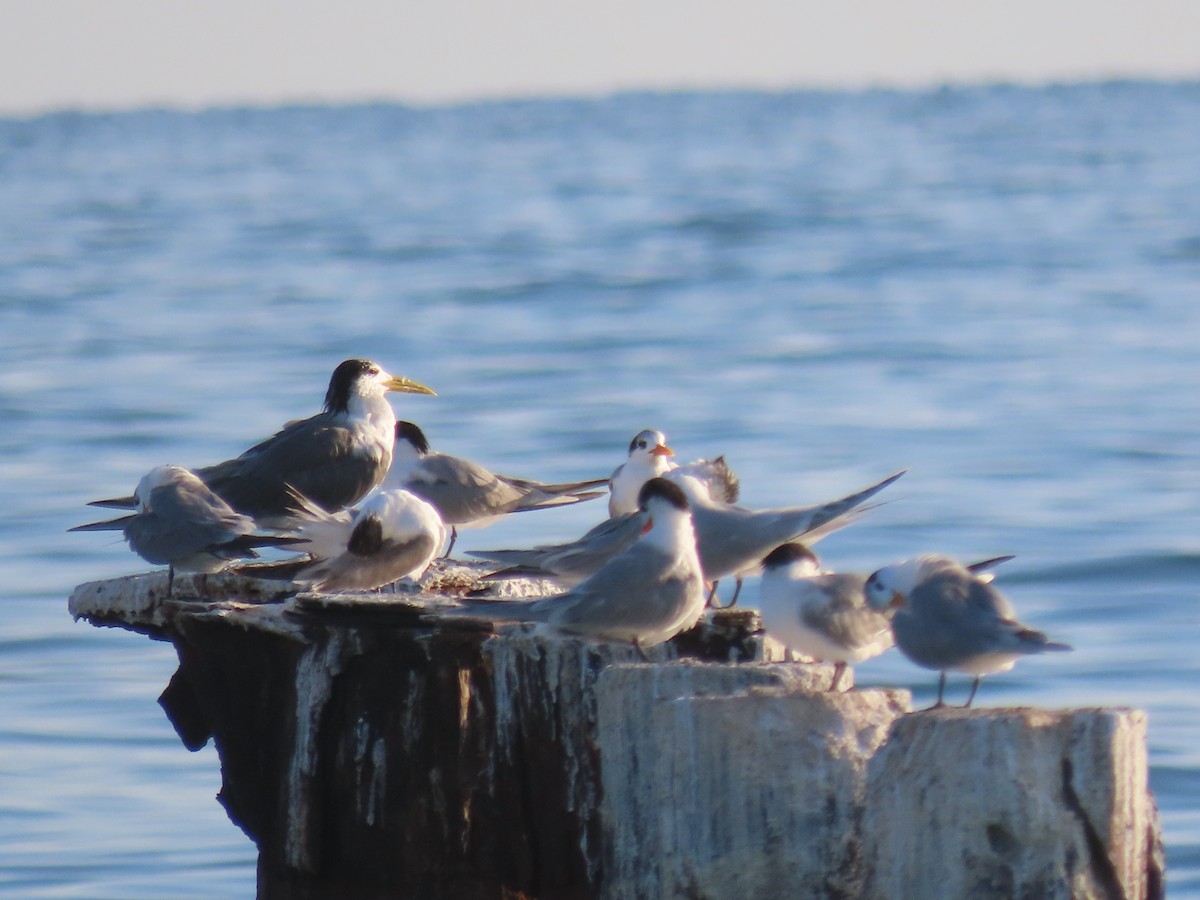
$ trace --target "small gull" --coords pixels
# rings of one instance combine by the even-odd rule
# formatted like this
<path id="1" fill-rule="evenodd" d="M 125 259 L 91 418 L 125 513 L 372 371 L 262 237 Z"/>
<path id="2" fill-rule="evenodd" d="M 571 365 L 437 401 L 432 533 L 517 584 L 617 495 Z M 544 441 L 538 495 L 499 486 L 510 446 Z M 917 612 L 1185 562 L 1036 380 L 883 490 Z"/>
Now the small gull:
<path id="1" fill-rule="evenodd" d="M 992 585 L 990 575 L 981 575 L 943 555 L 925 555 L 882 568 L 868 577 L 865 589 L 869 604 L 878 611 L 892 610 L 892 628 L 897 648 L 916 665 L 940 671 L 936 708 L 944 705 L 943 698 L 947 670 L 956 670 L 975 677 L 964 709 L 971 705 L 983 675 L 1010 670 L 1020 656 L 1045 652 L 1071 650 L 1071 646 L 1050 640 L 1046 635 L 1017 621 L 1011 603 Z"/>

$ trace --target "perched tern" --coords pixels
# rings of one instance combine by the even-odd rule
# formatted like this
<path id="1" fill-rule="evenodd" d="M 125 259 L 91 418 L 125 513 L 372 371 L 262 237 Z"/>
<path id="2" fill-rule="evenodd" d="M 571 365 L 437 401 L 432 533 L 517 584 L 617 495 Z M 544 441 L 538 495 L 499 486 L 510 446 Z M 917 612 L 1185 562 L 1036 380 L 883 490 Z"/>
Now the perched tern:
<path id="1" fill-rule="evenodd" d="M 713 499 L 732 503 L 738 499 L 739 481 L 722 456 L 712 460 L 698 460 L 680 467 L 673 460 L 674 452 L 666 443 L 666 437 L 661 431 L 646 429 L 634 436 L 628 448 L 628 458 L 613 473 L 609 481 L 609 516 L 618 516 L 636 512 L 638 492 L 643 484 L 651 478 L 661 476 L 671 471 L 680 471 L 694 476 L 703 482 Z"/>
<path id="2" fill-rule="evenodd" d="M 714 501 L 695 477 L 670 473 L 663 477 L 679 485 L 689 500 L 703 574 L 707 583 L 757 570 L 766 554 L 783 543 L 803 537 L 810 543 L 852 522 L 855 508 L 903 475 L 902 471 L 856 493 L 825 504 L 755 511 L 739 506 Z M 511 567 L 496 575 L 518 574 L 553 578 L 563 585 L 576 584 L 635 541 L 644 522 L 644 512 L 608 519 L 576 541 L 559 545 L 547 545 L 529 550 L 467 551 L 471 554 Z"/>
<path id="3" fill-rule="evenodd" d="M 763 561 L 760 609 L 764 631 L 789 648 L 812 658 L 836 664 L 829 691 L 836 690 L 847 664 L 860 662 L 881 654 L 893 645 L 889 615 L 867 605 L 864 589 L 868 575 L 860 573 L 835 573 L 823 571 L 815 554 L 803 544 L 791 542 L 774 549 Z"/>
<path id="4" fill-rule="evenodd" d="M 511 513 L 571 504 L 601 496 L 604 492 L 586 490 L 607 485 L 607 479 L 558 484 L 546 484 L 497 474 L 472 461 L 431 450 L 423 432 L 414 423 L 401 421 L 395 424 L 395 443 L 392 464 L 384 483 L 390 487 L 403 487 L 433 504 L 446 524 L 451 526 L 450 546 L 445 550 L 448 557 L 457 536 L 457 527 L 482 526 L 501 516 Z"/>
<path id="5" fill-rule="evenodd" d="M 332 374 L 322 412 L 306 419 L 288 423 L 275 435 L 249 449 L 235 459 L 197 470 L 196 474 L 234 509 L 256 519 L 285 515 L 294 508 L 293 495 L 297 492 L 330 512 L 352 506 L 381 483 L 391 464 L 395 415 L 385 396 L 390 391 L 433 395 L 435 391 L 406 378 L 392 375 L 370 360 L 352 359 L 342 362 Z M 97 501 L 89 505 L 125 508 L 133 507 L 132 498 Z"/>
<path id="6" fill-rule="evenodd" d="M 1046 635 L 1017 621 L 1012 605 L 990 582 L 990 576 L 978 574 L 945 556 L 925 555 L 877 570 L 867 580 L 865 588 L 868 602 L 876 611 L 892 610 L 892 629 L 897 648 L 916 665 L 940 671 L 936 708 L 942 705 L 947 670 L 955 670 L 974 676 L 973 686 L 964 707 L 970 707 L 983 675 L 1010 670 L 1020 656 L 1050 651 L 1069 651 L 1071 646 L 1050 640 Z"/>
<path id="7" fill-rule="evenodd" d="M 175 572 L 206 574 L 222 571 L 234 559 L 257 558 L 256 548 L 297 543 L 298 538 L 258 533 L 255 522 L 249 517 L 238 513 L 206 486 L 195 474 L 180 466 L 158 466 L 141 479 L 134 493 L 135 512 L 118 518 L 74 527 L 70 531 L 121 530 L 131 549 L 147 562 L 168 566 L 168 596 L 172 594 Z"/>
<path id="8" fill-rule="evenodd" d="M 381 488 L 371 494 L 354 509 L 330 513 L 313 503 L 302 502 L 292 525 L 301 539 L 296 549 L 308 551 L 308 557 L 271 564 L 240 567 L 241 573 L 257 577 L 289 579 L 314 591 L 329 593 L 372 590 L 402 579 L 419 577 L 437 555 L 446 538 L 446 527 L 432 505 L 408 491 L 398 488 Z"/>
<path id="9" fill-rule="evenodd" d="M 559 632 L 609 641 L 631 642 L 639 649 L 659 644 L 692 627 L 702 616 L 705 606 L 705 594 L 688 502 L 680 487 L 658 477 L 647 482 L 640 492 L 639 505 L 645 518 L 641 536 L 627 549 L 605 562 L 594 574 L 563 594 L 531 601 L 474 601 L 460 611 L 500 621 L 540 622 Z"/>

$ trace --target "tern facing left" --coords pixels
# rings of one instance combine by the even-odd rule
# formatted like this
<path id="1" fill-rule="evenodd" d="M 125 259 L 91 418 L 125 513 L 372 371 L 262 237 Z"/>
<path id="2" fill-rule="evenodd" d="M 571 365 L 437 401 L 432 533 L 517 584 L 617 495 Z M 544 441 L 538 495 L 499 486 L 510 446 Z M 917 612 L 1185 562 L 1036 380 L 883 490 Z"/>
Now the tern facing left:
<path id="1" fill-rule="evenodd" d="M 268 578 L 288 578 L 314 591 L 329 593 L 372 590 L 405 578 L 418 578 L 434 559 L 446 538 L 446 528 L 433 506 L 410 492 L 397 488 L 383 488 L 372 493 L 355 509 L 329 513 L 312 503 L 304 503 L 291 524 L 301 537 L 296 549 L 309 552 L 310 556 L 273 564 L 241 567 L 242 574 Z"/>
<path id="2" fill-rule="evenodd" d="M 457 526 L 483 526 L 499 516 L 511 513 L 571 504 L 599 497 L 604 492 L 586 490 L 607 485 L 607 478 L 560 484 L 548 484 L 497 474 L 472 461 L 431 450 L 424 434 L 416 424 L 401 421 L 395 424 L 395 445 L 391 467 L 384 482 L 387 487 L 402 487 L 430 502 L 452 529 L 449 553 L 457 536 Z"/>
<path id="3" fill-rule="evenodd" d="M 1011 604 L 990 582 L 990 576 L 979 575 L 946 556 L 925 555 L 880 569 L 869 577 L 865 586 L 869 604 L 878 611 L 893 610 L 892 628 L 897 647 L 913 662 L 922 667 L 941 671 L 936 707 L 944 706 L 943 694 L 948 669 L 975 676 L 965 707 L 970 707 L 983 675 L 1010 670 L 1021 656 L 1045 652 L 1072 650 L 1069 645 L 1052 641 L 1043 633 L 1018 622 Z"/>
<path id="4" fill-rule="evenodd" d="M 297 543 L 295 538 L 257 533 L 255 521 L 238 513 L 212 491 L 193 473 L 181 467 L 168 465 L 155 468 L 140 480 L 134 494 L 136 508 L 133 513 L 116 519 L 73 527 L 69 531 L 120 530 L 134 552 L 151 564 L 168 565 L 168 596 L 172 594 L 175 572 L 206 574 L 222 571 L 233 560 L 257 557 L 256 548 Z"/>
<path id="5" fill-rule="evenodd" d="M 880 655 L 894 644 L 888 615 L 867 605 L 865 594 L 866 574 L 823 572 L 815 554 L 802 544 L 793 542 L 778 547 L 763 560 L 760 609 L 764 631 L 789 648 L 812 658 L 836 664 L 829 691 L 836 691 L 846 666 Z"/>
<path id="6" fill-rule="evenodd" d="M 644 484 L 638 501 L 648 520 L 641 537 L 633 545 L 604 564 L 594 574 L 563 594 L 532 601 L 486 601 L 468 605 L 461 611 L 501 621 L 542 622 L 556 631 L 601 640 L 632 643 L 640 650 L 666 641 L 697 623 L 705 610 L 705 592 L 687 498 L 678 486 L 658 477 Z"/>

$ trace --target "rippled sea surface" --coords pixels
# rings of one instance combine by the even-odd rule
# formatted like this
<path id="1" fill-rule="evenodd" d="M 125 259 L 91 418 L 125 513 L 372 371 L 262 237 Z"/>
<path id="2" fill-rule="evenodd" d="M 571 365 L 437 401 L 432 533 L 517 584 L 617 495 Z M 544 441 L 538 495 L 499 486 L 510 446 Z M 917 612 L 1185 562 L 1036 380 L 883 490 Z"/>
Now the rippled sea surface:
<path id="1" fill-rule="evenodd" d="M 331 369 L 346 356 L 367 356 L 438 389 L 438 398 L 399 396 L 397 412 L 422 424 L 434 445 L 522 477 L 562 480 L 608 475 L 638 429 L 660 427 L 684 459 L 724 453 L 742 477 L 744 502 L 758 507 L 829 500 L 905 466 L 910 470 L 871 518 L 820 545 L 828 565 L 865 569 L 930 550 L 971 558 L 1016 553 L 997 578 L 1026 621 L 1077 647 L 984 681 L 979 705 L 1132 706 L 1148 709 L 1152 781 L 1165 822 L 1171 896 L 1200 897 L 1200 249 L 1200 85 L 1116 83 L 1040 89 L 1001 87 L 909 92 L 629 95 L 596 100 L 493 103 L 440 109 L 369 106 L 51 116 L 0 121 L 0 896 L 98 898 L 251 896 L 255 849 L 216 803 L 220 764 L 211 749 L 187 753 L 155 702 L 176 664 L 170 645 L 70 620 L 65 601 L 75 584 L 146 569 L 113 535 L 64 533 L 92 517 L 85 500 L 126 494 L 153 465 L 215 463 L 319 407 Z M 575 536 L 604 515 L 600 503 L 528 515 L 462 536 L 461 548 L 511 546 Z M 931 703 L 936 676 L 890 654 L 858 668 L 859 683 L 913 686 L 916 704 Z"/>

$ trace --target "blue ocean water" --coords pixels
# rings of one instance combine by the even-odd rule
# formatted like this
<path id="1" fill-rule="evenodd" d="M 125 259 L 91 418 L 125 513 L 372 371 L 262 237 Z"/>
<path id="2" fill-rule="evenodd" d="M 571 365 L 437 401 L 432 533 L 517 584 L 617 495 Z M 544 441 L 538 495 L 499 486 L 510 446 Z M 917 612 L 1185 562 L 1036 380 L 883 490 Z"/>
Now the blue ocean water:
<path id="1" fill-rule="evenodd" d="M 255 850 L 216 803 L 220 764 L 211 749 L 188 754 L 155 703 L 176 663 L 171 646 L 70 620 L 65 602 L 74 584 L 147 568 L 112 536 L 64 533 L 91 516 L 86 500 L 127 493 L 152 465 L 214 463 L 319 407 L 330 371 L 345 356 L 367 356 L 438 389 L 438 398 L 398 397 L 398 413 L 421 423 L 434 445 L 516 475 L 559 481 L 608 475 L 638 429 L 663 428 L 683 459 L 724 453 L 742 477 L 744 502 L 759 507 L 831 499 L 905 466 L 910 471 L 869 519 L 819 545 L 830 566 L 866 569 L 929 550 L 972 558 L 1015 552 L 997 579 L 1026 621 L 1077 647 L 984 681 L 979 705 L 1134 706 L 1149 710 L 1152 781 L 1165 822 L 1171 897 L 1200 897 L 1200 596 L 1200 389 L 1200 84 L 1110 83 L 1040 88 L 997 86 L 916 91 L 654 94 L 416 109 L 389 105 L 56 115 L 0 121 L 0 847 L 0 897 L 145 898 L 253 895 Z M 604 515 L 598 503 L 523 516 L 461 537 L 460 548 L 512 546 L 576 536 Z M 932 701 L 935 677 L 891 653 L 858 668 L 859 683 L 913 686 L 917 704 Z"/>

